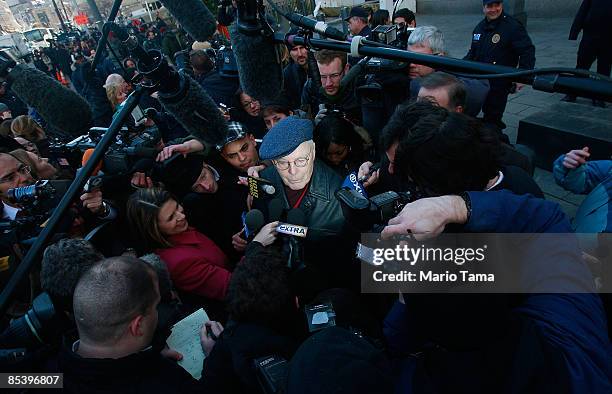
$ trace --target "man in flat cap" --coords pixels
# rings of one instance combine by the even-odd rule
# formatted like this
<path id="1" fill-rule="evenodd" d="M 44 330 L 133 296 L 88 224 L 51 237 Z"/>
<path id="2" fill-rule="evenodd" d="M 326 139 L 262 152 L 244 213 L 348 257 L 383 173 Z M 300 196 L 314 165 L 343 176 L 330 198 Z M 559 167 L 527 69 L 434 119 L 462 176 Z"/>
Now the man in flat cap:
<path id="1" fill-rule="evenodd" d="M 317 271 L 316 278 L 325 279 L 326 283 L 317 283 L 323 286 L 346 284 L 337 282 L 338 277 L 349 277 L 343 266 L 351 262 L 355 244 L 352 236 L 346 226 L 341 207 L 334 194 L 342 185 L 343 179 L 323 162 L 315 158 L 315 144 L 313 140 L 313 123 L 309 120 L 291 116 L 282 120 L 269 130 L 264 138 L 260 148 L 260 159 L 271 160 L 273 165 L 260 172 L 261 177 L 272 182 L 276 192 L 272 198 L 280 200 L 285 212 L 293 209 L 303 212 L 304 219 L 303 223 L 294 223 L 308 228 L 306 236 L 303 240 L 303 259 L 299 261 L 290 261 L 293 269 L 300 269 L 305 265 L 311 273 Z M 255 207 L 267 213 L 270 201 L 255 200 Z M 289 237 L 292 245 L 299 241 L 295 237 Z"/>

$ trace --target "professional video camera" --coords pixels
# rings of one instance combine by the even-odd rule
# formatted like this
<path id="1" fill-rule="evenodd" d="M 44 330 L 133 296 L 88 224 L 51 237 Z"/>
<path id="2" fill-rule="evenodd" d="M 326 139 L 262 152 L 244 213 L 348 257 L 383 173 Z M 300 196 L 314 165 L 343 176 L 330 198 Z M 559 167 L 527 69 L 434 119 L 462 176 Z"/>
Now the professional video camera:
<path id="1" fill-rule="evenodd" d="M 374 28 L 369 38 L 373 41 L 388 45 L 394 46 L 400 49 L 405 49 L 410 35 L 415 28 L 409 27 L 404 24 L 396 24 L 392 25 L 380 25 Z"/>
<path id="2" fill-rule="evenodd" d="M 104 158 L 104 165 L 105 173 L 109 175 L 129 173 L 139 158 L 154 158 L 158 151 L 156 148 L 161 138 L 160 134 L 157 127 L 147 127 L 145 130 L 137 134 L 131 133 L 126 129 L 107 152 Z"/>
<path id="3" fill-rule="evenodd" d="M 355 189 L 346 187 L 336 191 L 335 196 L 340 202 L 345 220 L 362 232 L 371 231 L 377 232 L 382 229 L 391 218 L 396 217 L 406 204 L 414 200 L 410 192 L 403 192 L 399 193 L 391 191 L 379 194 L 370 198 L 365 197 Z"/>

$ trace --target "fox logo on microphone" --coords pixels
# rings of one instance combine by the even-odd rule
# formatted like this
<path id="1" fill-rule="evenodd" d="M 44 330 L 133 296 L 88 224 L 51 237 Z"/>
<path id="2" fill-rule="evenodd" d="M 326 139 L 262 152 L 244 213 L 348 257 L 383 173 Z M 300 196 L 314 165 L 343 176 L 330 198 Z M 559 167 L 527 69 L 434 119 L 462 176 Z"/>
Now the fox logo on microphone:
<path id="1" fill-rule="evenodd" d="M 308 228 L 303 226 L 296 225 L 284 223 L 280 223 L 276 230 L 277 232 L 285 234 L 299 237 L 304 238 L 306 237 Z"/>

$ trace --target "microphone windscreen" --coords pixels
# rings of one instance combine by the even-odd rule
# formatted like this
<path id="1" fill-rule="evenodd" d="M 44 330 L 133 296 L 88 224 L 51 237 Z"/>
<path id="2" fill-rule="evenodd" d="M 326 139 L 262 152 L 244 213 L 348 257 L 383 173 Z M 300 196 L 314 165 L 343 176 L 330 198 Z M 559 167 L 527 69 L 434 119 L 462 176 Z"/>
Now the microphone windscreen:
<path id="1" fill-rule="evenodd" d="M 263 227 L 264 223 L 264 215 L 260 210 L 256 209 L 251 209 L 246 215 L 245 219 L 245 223 L 250 233 L 254 235 Z"/>
<path id="2" fill-rule="evenodd" d="M 31 107 L 47 122 L 54 127 L 66 133 L 76 136 L 86 133 L 92 125 L 92 113 L 87 101 L 74 91 L 64 87 L 56 80 L 39 70 L 22 65 L 18 65 L 9 73 L 8 78 L 11 82 L 11 90 L 23 101 Z"/>
<path id="3" fill-rule="evenodd" d="M 282 219 L 282 215 L 284 210 L 283 203 L 280 199 L 276 198 L 270 201 L 268 205 L 268 222 L 280 221 Z"/>
<path id="4" fill-rule="evenodd" d="M 216 19 L 204 4 L 203 0 L 160 0 L 161 2 L 194 40 L 199 41 L 209 41 L 216 30 Z"/>
<path id="5" fill-rule="evenodd" d="M 85 150 L 82 157 L 82 166 L 85 166 L 92 154 L 93 154 L 94 150 L 93 148 L 88 148 L 90 149 Z M 97 175 L 100 170 L 101 170 L 103 163 L 103 161 L 100 161 L 95 167 L 91 175 L 93 176 Z"/>
<path id="6" fill-rule="evenodd" d="M 287 223 L 296 225 L 301 226 L 305 226 L 306 221 L 304 212 L 299 208 L 296 208 L 289 210 L 287 214 Z"/>
<path id="7" fill-rule="evenodd" d="M 265 37 L 261 35 L 247 35 L 238 31 L 235 23 L 230 26 L 232 46 L 236 58 L 239 74 L 240 84 L 244 92 L 255 99 L 261 102 L 268 102 L 275 101 L 280 94 L 283 86 L 282 68 L 273 37 Z"/>
<path id="8" fill-rule="evenodd" d="M 197 82 L 187 75 L 182 74 L 186 85 L 186 93 L 178 99 L 169 99 L 160 94 L 159 100 L 167 111 L 173 115 L 176 119 L 190 134 L 202 139 L 211 145 L 216 146 L 225 140 L 227 132 L 227 123 L 222 113 L 211 98 Z"/>

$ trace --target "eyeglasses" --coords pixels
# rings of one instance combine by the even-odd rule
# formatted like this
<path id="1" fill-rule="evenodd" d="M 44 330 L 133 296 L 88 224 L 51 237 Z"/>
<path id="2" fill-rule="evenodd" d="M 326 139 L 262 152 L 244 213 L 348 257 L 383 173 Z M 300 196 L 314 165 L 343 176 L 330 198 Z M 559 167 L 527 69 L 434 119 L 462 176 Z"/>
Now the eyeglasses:
<path id="1" fill-rule="evenodd" d="M 242 105 L 245 109 L 248 108 L 253 105 L 254 106 L 260 105 L 258 104 L 260 103 L 256 100 L 253 100 L 249 101 L 242 103 Z"/>
<path id="2" fill-rule="evenodd" d="M 305 167 L 307 165 L 311 155 L 312 155 L 312 149 L 309 154 L 305 157 L 301 158 L 298 158 L 292 162 L 295 167 L 301 168 Z M 274 165 L 280 170 L 283 171 L 287 170 L 290 168 L 291 162 L 283 160 L 273 160 Z"/>
<path id="3" fill-rule="evenodd" d="M 18 174 L 23 175 L 27 175 L 31 173 L 31 169 L 28 165 L 20 164 L 15 171 L 12 172 L 1 178 L 0 179 L 0 184 L 15 182 L 16 178 L 17 178 Z"/>
<path id="4" fill-rule="evenodd" d="M 342 76 L 343 72 L 338 72 L 340 73 L 335 73 L 327 75 L 320 75 L 320 78 L 322 82 L 324 82 L 328 80 L 335 81 L 339 79 Z"/>

